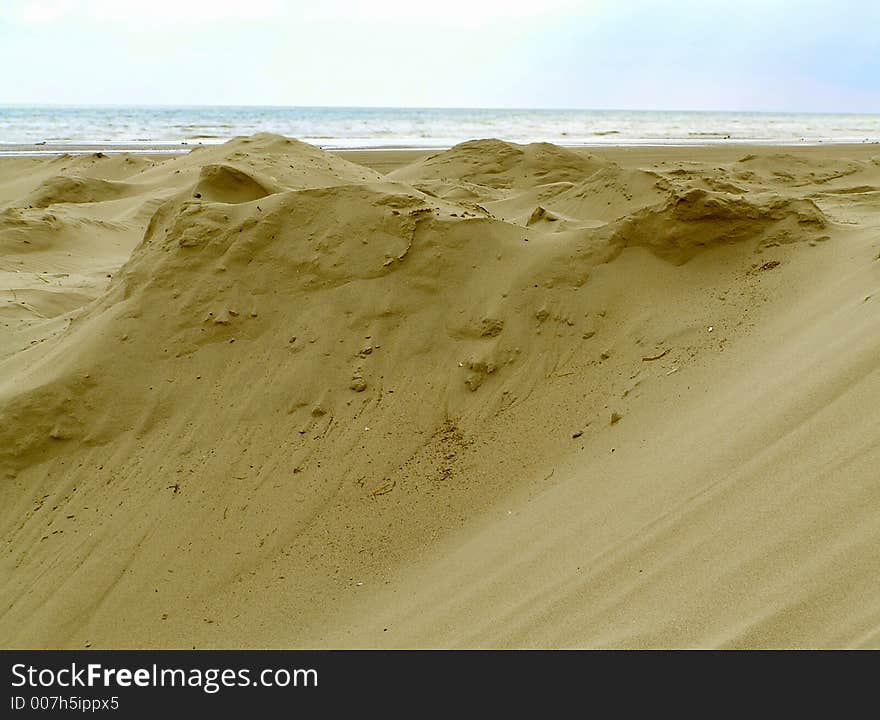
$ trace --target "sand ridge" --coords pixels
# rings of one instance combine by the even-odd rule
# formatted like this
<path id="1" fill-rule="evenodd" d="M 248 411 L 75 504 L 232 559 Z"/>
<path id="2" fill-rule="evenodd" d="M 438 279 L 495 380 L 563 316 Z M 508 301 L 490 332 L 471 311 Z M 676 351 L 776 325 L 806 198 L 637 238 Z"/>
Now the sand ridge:
<path id="1" fill-rule="evenodd" d="M 580 150 L 479 139 L 436 154 L 329 153 L 266 133 L 174 157 L 85 156 L 0 162 L 0 364 L 1 640 L 8 647 L 557 647 L 875 646 L 878 642 L 876 487 L 877 293 L 880 162 L 870 148 Z"/>

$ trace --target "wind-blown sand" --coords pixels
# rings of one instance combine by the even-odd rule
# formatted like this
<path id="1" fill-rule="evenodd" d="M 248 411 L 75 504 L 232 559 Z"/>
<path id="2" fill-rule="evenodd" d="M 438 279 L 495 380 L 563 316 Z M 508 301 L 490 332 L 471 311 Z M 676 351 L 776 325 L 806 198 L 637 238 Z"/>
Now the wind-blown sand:
<path id="1" fill-rule="evenodd" d="M 0 647 L 879 647 L 880 624 L 880 150 L 875 146 L 568 149 L 475 140 L 445 152 L 329 153 L 281 137 L 260 135 L 170 158 L 123 155 L 1 159 L 0 167 Z"/>

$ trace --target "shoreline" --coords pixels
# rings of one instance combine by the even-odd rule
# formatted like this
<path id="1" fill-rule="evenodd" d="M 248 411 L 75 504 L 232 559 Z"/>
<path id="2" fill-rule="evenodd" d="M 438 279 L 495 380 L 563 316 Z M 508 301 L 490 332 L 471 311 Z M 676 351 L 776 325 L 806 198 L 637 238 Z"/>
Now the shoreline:
<path id="1" fill-rule="evenodd" d="M 662 149 L 745 148 L 752 147 L 768 149 L 776 147 L 788 149 L 801 148 L 830 147 L 842 150 L 853 147 L 880 146 L 880 139 L 858 141 L 852 140 L 830 140 L 790 141 L 745 139 L 741 140 L 700 138 L 691 140 L 683 138 L 669 140 L 647 139 L 626 141 L 610 141 L 590 143 L 552 143 L 558 146 L 574 150 L 584 149 L 597 150 L 630 148 L 635 149 Z M 60 143 L 52 144 L 0 143 L 0 157 L 47 157 L 65 155 L 86 155 L 95 153 L 114 154 L 157 155 L 163 156 L 184 154 L 201 147 L 208 148 L 224 144 L 222 140 L 215 143 L 159 142 L 137 143 L 108 143 L 104 142 Z M 334 153 L 433 152 L 446 150 L 458 143 L 421 145 L 394 144 L 378 145 L 339 146 L 318 144 L 302 140 L 325 151 Z M 527 142 L 511 141 L 522 145 Z"/>

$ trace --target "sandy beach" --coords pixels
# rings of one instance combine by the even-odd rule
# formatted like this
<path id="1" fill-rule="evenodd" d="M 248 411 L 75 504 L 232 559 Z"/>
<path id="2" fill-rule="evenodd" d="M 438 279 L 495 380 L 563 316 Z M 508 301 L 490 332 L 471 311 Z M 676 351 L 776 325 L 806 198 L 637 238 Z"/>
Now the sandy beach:
<path id="1" fill-rule="evenodd" d="M 565 148 L 477 139 L 443 151 L 326 151 L 276 135 L 260 134 L 176 155 L 104 154 L 0 158 L 0 639 L 3 648 L 880 648 L 880 311 L 880 145 Z"/>

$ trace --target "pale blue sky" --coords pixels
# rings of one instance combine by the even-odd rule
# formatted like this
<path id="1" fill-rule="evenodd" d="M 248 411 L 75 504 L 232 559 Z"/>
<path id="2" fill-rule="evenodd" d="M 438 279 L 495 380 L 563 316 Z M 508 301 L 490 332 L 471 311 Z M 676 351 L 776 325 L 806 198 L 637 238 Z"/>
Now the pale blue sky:
<path id="1" fill-rule="evenodd" d="M 844 112 L 880 112 L 880 0 L 665 0 L 449 0 L 418 4 L 410 0 L 318 0 L 311 2 L 265 0 L 0 0 L 0 103 L 123 104 L 226 104 L 685 109 Z"/>

